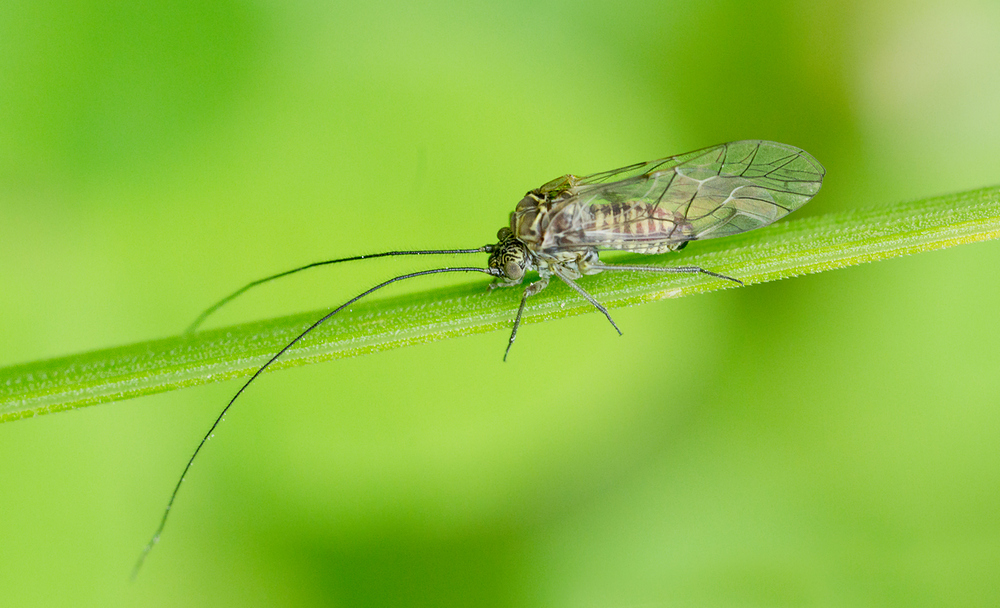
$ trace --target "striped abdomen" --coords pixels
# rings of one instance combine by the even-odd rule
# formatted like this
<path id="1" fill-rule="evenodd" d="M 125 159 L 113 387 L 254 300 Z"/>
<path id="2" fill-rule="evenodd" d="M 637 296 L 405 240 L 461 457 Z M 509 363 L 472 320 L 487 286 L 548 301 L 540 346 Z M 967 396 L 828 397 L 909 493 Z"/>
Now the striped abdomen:
<path id="1" fill-rule="evenodd" d="M 617 249 L 650 254 L 666 252 L 676 248 L 691 238 L 691 227 L 680 214 L 665 210 L 651 203 L 641 201 L 600 203 L 587 205 L 572 204 L 562 208 L 552 214 L 545 233 L 543 249 L 571 248 L 585 244 L 600 249 Z"/>

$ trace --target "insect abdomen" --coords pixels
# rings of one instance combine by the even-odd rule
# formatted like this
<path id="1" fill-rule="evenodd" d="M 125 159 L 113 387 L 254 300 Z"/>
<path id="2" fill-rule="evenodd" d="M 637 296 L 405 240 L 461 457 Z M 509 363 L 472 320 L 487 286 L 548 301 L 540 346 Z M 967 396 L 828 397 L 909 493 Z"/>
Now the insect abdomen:
<path id="1" fill-rule="evenodd" d="M 599 242 L 598 248 L 624 250 L 650 254 L 668 252 L 688 240 L 682 219 L 652 203 L 636 201 L 634 202 L 615 202 L 589 206 L 593 218 L 582 227 L 587 239 L 592 242 Z"/>

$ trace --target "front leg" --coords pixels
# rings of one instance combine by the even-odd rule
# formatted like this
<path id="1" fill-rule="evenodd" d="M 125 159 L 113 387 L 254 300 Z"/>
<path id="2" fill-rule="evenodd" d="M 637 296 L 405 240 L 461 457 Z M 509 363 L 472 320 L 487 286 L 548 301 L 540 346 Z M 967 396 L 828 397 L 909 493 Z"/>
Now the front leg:
<path id="1" fill-rule="evenodd" d="M 515 340 L 525 306 L 527 298 L 540 292 L 549 284 L 549 276 L 541 277 L 538 281 L 529 284 L 524 290 L 515 319 L 512 331 L 503 359 L 505 361 Z M 496 286 L 503 287 L 509 285 L 501 284 L 492 284 L 491 287 Z"/>
<path id="2" fill-rule="evenodd" d="M 523 280 L 514 281 L 509 279 L 504 278 L 504 279 L 490 283 L 488 286 L 489 291 L 491 292 L 497 288 L 513 287 L 521 284 Z"/>

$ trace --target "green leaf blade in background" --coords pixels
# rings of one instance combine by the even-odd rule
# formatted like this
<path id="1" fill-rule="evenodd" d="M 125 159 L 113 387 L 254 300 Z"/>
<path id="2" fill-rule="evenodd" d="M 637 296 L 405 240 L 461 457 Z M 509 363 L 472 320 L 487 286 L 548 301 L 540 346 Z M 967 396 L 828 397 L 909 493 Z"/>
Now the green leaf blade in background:
<path id="1" fill-rule="evenodd" d="M 656 257 L 628 256 L 617 259 L 670 264 L 695 264 L 754 284 L 1000 237 L 1000 186 L 917 201 L 789 221 L 719 241 L 707 241 L 678 254 Z M 250 375 L 324 312 L 311 312 L 103 350 L 0 369 L 0 421 L 7 421 Z M 519 289 L 486 290 L 484 279 L 462 285 L 359 303 L 326 322 L 270 367 L 269 371 L 385 350 L 428 341 L 509 328 L 517 304 Z M 688 275 L 608 272 L 588 278 L 583 286 L 609 309 L 731 287 L 731 283 Z M 562 285 L 555 284 L 530 301 L 523 319 L 526 324 L 590 312 L 593 308 Z M 498 342 L 496 357 L 499 363 L 502 343 Z"/>
<path id="2" fill-rule="evenodd" d="M 501 362 L 520 290 L 486 290 L 486 275 L 422 278 L 386 288 L 304 342 L 287 365 L 464 333 L 471 335 L 271 374 L 247 390 L 186 483 L 164 538 L 136 585 L 127 577 L 191 451 L 250 370 L 329 308 L 392 276 L 441 265 L 485 266 L 485 256 L 406 258 L 349 264 L 276 282 L 228 306 L 198 335 L 180 337 L 202 309 L 253 278 L 344 254 L 486 244 L 527 189 L 568 172 L 583 174 L 739 139 L 767 139 L 806 149 L 830 172 L 816 201 L 769 229 L 693 245 L 676 254 L 631 258 L 652 265 L 695 263 L 756 282 L 994 236 L 988 218 L 1000 183 L 1000 5 L 994 2 L 861 3 L 745 2 L 568 3 L 109 2 L 6 2 L 0 8 L 0 320 L 0 419 L 78 408 L 75 413 L 0 424 L 1 587 L 6 606 L 500 606 L 879 605 L 999 605 L 1000 385 L 998 242 L 744 289 L 705 277 L 602 273 L 580 281 L 611 306 L 725 288 L 715 293 L 611 310 L 623 337 L 564 284 L 553 284 L 532 303 L 531 320 L 581 313 L 552 323 L 526 325 L 506 363 Z M 200 383 L 197 387 L 99 407 L 78 406 Z"/>

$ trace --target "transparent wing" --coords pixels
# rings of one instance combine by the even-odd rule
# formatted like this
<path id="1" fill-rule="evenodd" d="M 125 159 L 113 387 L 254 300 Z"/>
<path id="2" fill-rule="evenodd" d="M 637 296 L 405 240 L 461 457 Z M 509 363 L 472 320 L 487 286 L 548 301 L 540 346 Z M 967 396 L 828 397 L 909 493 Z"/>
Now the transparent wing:
<path id="1" fill-rule="evenodd" d="M 710 148 L 658 160 L 639 163 L 611 170 L 580 177 L 573 175 L 564 175 L 545 184 L 538 189 L 539 194 L 548 195 L 550 199 L 554 198 L 567 192 L 578 192 L 584 187 L 600 185 L 613 180 L 617 183 L 634 179 L 644 179 L 654 172 L 665 171 L 670 169 L 677 165 L 706 152 L 722 146 Z"/>
<path id="2" fill-rule="evenodd" d="M 613 181 L 617 183 L 628 180 L 645 178 L 654 173 L 667 171 L 677 166 L 732 145 L 745 142 L 733 142 L 661 159 L 639 163 L 620 168 L 588 175 L 578 178 L 576 183 L 579 188 L 604 184 Z"/>
<path id="3" fill-rule="evenodd" d="M 766 226 L 802 206 L 819 191 L 825 171 L 816 159 L 803 150 L 780 143 L 752 140 L 733 142 L 681 155 L 580 178 L 563 192 L 564 199 L 552 207 L 548 229 L 541 250 L 594 247 L 656 253 L 673 249 L 690 240 L 727 236 Z M 622 176 L 626 177 L 612 183 L 607 180 Z"/>

